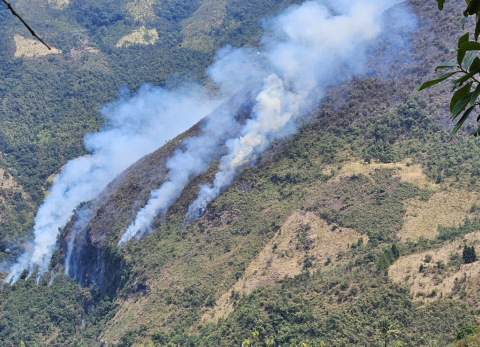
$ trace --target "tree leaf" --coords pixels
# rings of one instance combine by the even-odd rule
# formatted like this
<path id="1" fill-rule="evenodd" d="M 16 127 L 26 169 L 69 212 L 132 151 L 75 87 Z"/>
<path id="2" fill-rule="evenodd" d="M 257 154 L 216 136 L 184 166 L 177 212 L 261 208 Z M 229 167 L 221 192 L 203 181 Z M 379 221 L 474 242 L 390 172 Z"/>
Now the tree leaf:
<path id="1" fill-rule="evenodd" d="M 415 92 L 417 92 L 430 87 L 441 82 L 446 79 L 455 74 L 459 72 L 457 71 L 453 72 L 450 72 L 439 77 L 435 79 L 428 81 L 424 82 L 421 86 L 416 89 Z"/>
<path id="2" fill-rule="evenodd" d="M 452 120 L 455 120 L 458 115 L 463 111 L 469 102 L 471 98 L 472 93 L 469 93 L 465 95 L 454 105 L 452 112 L 453 117 Z"/>
<path id="3" fill-rule="evenodd" d="M 471 106 L 475 105 L 476 101 L 480 94 L 480 84 L 478 84 L 473 93 L 471 98 L 470 103 Z"/>
<path id="4" fill-rule="evenodd" d="M 465 57 L 463 62 L 465 67 L 467 68 L 471 65 L 472 61 L 474 58 L 477 52 L 476 50 L 472 50 L 474 51 L 470 51 Z"/>
<path id="5" fill-rule="evenodd" d="M 468 70 L 473 71 L 477 69 L 480 69 L 480 58 L 476 57 L 475 57 L 471 65 L 470 64 L 470 69 Z"/>
<path id="6" fill-rule="evenodd" d="M 466 51 L 459 49 L 457 52 L 457 61 L 459 65 L 462 65 L 462 63 L 466 53 Z"/>
<path id="7" fill-rule="evenodd" d="M 437 0 L 438 4 L 438 8 L 441 12 L 442 11 L 444 6 L 444 1 L 446 0 Z"/>
<path id="8" fill-rule="evenodd" d="M 442 62 L 441 64 L 436 67 L 435 71 L 438 71 L 440 69 L 454 67 L 458 66 L 458 64 L 454 62 Z"/>
<path id="9" fill-rule="evenodd" d="M 469 72 L 469 73 L 458 79 L 453 81 L 455 87 L 458 87 L 462 85 L 462 84 L 473 76 L 480 71 L 480 68 L 474 70 Z"/>
<path id="10" fill-rule="evenodd" d="M 466 52 L 467 51 L 461 48 L 463 44 L 465 44 L 469 42 L 469 35 L 468 31 L 467 33 L 461 36 L 458 41 L 458 42 L 457 61 L 459 65 L 461 65 L 465 56 Z"/>
<path id="11" fill-rule="evenodd" d="M 471 0 L 467 7 L 467 8 L 464 12 L 464 16 L 472 15 L 476 13 L 477 12 L 477 8 L 480 3 L 480 0 Z"/>
<path id="12" fill-rule="evenodd" d="M 462 43 L 459 47 L 459 51 L 465 51 L 480 50 L 480 43 L 475 41 L 467 41 L 469 42 Z"/>
<path id="13" fill-rule="evenodd" d="M 461 21 L 461 26 L 463 31 L 465 26 L 465 25 L 467 18 L 468 17 L 464 16 Z"/>
<path id="14" fill-rule="evenodd" d="M 459 49 L 461 45 L 465 43 L 469 42 L 469 34 L 467 31 L 467 33 L 461 36 L 458 41 L 458 47 Z"/>
<path id="15" fill-rule="evenodd" d="M 467 109 L 461 118 L 457 123 L 454 128 L 450 134 L 450 141 L 456 133 L 463 124 L 468 117 L 471 112 L 471 111 L 476 107 L 472 106 L 471 107 Z"/>
<path id="16" fill-rule="evenodd" d="M 463 87 L 457 90 L 454 94 L 451 99 L 450 106 L 450 112 L 454 113 L 453 112 L 454 106 L 456 105 L 458 101 L 468 93 L 469 93 L 473 82 L 470 82 Z"/>

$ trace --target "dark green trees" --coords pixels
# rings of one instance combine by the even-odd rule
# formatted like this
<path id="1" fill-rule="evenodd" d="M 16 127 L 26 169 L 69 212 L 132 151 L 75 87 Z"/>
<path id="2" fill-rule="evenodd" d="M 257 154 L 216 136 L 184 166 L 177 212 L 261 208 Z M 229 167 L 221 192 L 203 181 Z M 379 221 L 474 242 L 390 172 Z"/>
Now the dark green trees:
<path id="1" fill-rule="evenodd" d="M 464 245 L 463 253 L 462 257 L 464 261 L 464 263 L 468 264 L 476 261 L 477 259 L 475 249 L 473 245 L 471 246 Z"/>
<path id="2" fill-rule="evenodd" d="M 394 338 L 398 336 L 400 332 L 398 329 L 395 329 L 395 324 L 392 322 L 387 318 L 383 320 L 379 323 L 379 325 L 380 331 L 383 337 L 384 341 L 384 346 L 387 347 L 390 338 Z"/>

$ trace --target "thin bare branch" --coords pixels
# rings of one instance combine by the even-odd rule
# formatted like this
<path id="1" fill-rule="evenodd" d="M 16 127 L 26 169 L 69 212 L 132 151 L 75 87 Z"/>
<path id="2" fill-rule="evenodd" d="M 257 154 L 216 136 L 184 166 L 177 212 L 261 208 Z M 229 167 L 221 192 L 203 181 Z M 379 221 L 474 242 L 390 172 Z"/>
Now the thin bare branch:
<path id="1" fill-rule="evenodd" d="M 52 49 L 37 35 L 34 31 L 24 20 L 13 8 L 10 3 L 6 0 L 2 0 L 7 6 L 11 13 L 19 19 L 30 32 L 35 38 L 36 38 L 50 50 Z"/>

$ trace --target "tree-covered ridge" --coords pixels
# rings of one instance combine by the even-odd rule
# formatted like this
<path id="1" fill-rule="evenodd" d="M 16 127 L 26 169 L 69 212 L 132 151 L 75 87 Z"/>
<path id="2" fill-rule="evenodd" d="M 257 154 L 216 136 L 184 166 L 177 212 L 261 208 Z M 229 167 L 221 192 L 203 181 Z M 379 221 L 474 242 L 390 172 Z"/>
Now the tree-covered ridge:
<path id="1" fill-rule="evenodd" d="M 409 254 L 440 248 L 451 240 L 462 241 L 463 235 L 478 231 L 478 220 L 462 219 L 457 226 L 439 226 L 433 239 L 404 240 L 405 217 L 411 200 L 428 203 L 439 193 L 477 191 L 478 141 L 462 131 L 451 143 L 442 123 L 443 108 L 439 107 L 434 92 L 423 99 L 410 99 L 411 93 L 418 80 L 416 73 L 427 73 L 422 55 L 416 51 L 420 66 L 407 67 L 399 64 L 398 73 L 406 78 L 399 83 L 375 77 L 357 80 L 352 84 L 333 89 L 293 139 L 276 142 L 255 167 L 247 168 L 230 189 L 213 202 L 201 220 L 183 228 L 183 216 L 200 183 L 209 181 L 214 174 L 213 169 L 192 181 L 164 220 L 156 221 L 154 233 L 137 244 L 132 243 L 122 252 L 117 249 L 118 238 L 129 219 L 130 206 L 147 199 L 150 190 L 162 177 L 150 178 L 150 186 L 138 184 L 160 166 L 179 143 L 177 139 L 129 169 L 115 184 L 121 186 L 101 204 L 88 228 L 99 232 L 107 264 L 118 276 L 109 288 L 80 287 L 63 275 L 62 251 L 55 253 L 52 265 L 56 277 L 50 286 L 48 275 L 36 286 L 34 275 L 0 291 L 0 345 L 46 346 L 51 345 L 88 346 L 102 345 L 193 346 L 239 346 L 255 332 L 258 346 L 273 340 L 277 346 L 305 343 L 347 346 L 384 344 L 379 323 L 388 317 L 400 332 L 391 342 L 404 342 L 411 346 L 444 345 L 454 340 L 461 326 L 477 325 L 477 312 L 466 305 L 475 306 L 475 298 L 464 282 L 458 284 L 452 297 L 414 298 L 406 285 L 395 283 L 388 277 L 388 269 Z M 112 76 L 103 64 L 108 61 L 110 70 L 115 64 L 107 53 L 101 60 L 77 58 L 78 71 L 92 79 L 77 87 L 97 101 L 85 100 L 84 121 L 90 120 L 88 111 L 101 103 L 91 86 L 97 81 L 80 64 L 88 64 L 102 82 L 103 90 L 115 93 L 106 87 L 130 78 L 141 84 L 141 74 L 108 80 Z M 54 63 L 68 72 L 70 68 L 61 55 L 49 55 L 35 61 L 15 60 L 11 63 L 26 66 L 39 76 L 46 71 L 55 76 Z M 126 58 L 154 56 L 153 46 L 130 47 L 118 51 L 111 46 L 114 56 Z M 71 139 L 67 124 L 71 118 L 50 124 L 64 128 L 57 145 L 60 157 L 63 142 Z M 118 60 L 135 71 L 151 72 L 150 68 L 128 59 Z M 278 260 L 292 266 L 285 277 L 273 272 Z M 344 241 L 347 235 L 356 237 L 327 252 L 322 249 L 335 243 L 331 239 Z M 228 313 L 215 320 L 203 320 L 215 309 Z M 86 129 L 79 123 L 80 133 L 98 127 L 98 120 L 91 120 Z M 7 162 L 22 173 L 23 166 L 10 164 L 16 156 L 14 150 L 7 155 Z M 115 17 L 101 20 L 120 27 L 125 23 Z M 447 270 L 430 263 L 428 271 L 436 274 Z M 61 85 L 70 76 L 66 73 L 56 80 Z M 419 43 L 430 32 L 416 35 Z M 467 206 L 472 215 L 476 213 L 475 206 Z M 225 293 L 227 299 L 225 307 L 220 307 Z M 109 45 L 115 45 L 117 38 L 110 38 Z M 243 2 L 234 6 L 256 6 Z M 39 61 L 45 70 L 36 70 Z M 12 131 L 8 141 L 16 141 Z M 420 5 L 419 1 L 413 3 L 418 12 Z M 17 151 L 25 150 L 19 141 Z M 70 99 L 77 102 L 81 93 Z M 45 145 L 49 144 L 47 127 Z M 55 43 L 64 52 L 66 47 Z"/>
<path id="2" fill-rule="evenodd" d="M 125 287 L 124 295 L 135 295 L 141 304 L 143 294 L 152 305 L 152 311 L 131 301 L 132 309 L 143 307 L 145 322 L 132 323 L 127 304 L 113 320 L 103 336 L 128 347 L 135 341 L 148 341 L 158 345 L 168 343 L 184 345 L 238 345 L 253 331 L 259 331 L 263 340 L 273 337 L 278 345 L 289 345 L 293 340 L 317 343 L 355 345 L 380 341 L 376 325 L 385 316 L 391 317 L 405 333 L 399 339 L 413 345 L 427 344 L 432 340 L 449 342 L 460 327 L 476 320 L 461 302 L 440 300 L 437 304 L 425 308 L 413 302 L 406 287 L 391 284 L 384 271 L 397 256 L 379 250 L 379 245 L 396 241 L 399 228 L 394 222 L 378 233 L 367 225 L 362 227 L 362 219 L 380 226 L 382 218 L 388 219 L 405 213 L 400 202 L 415 195 L 428 200 L 431 194 L 409 183 L 401 183 L 388 168 L 379 171 L 369 179 L 362 175 L 342 178 L 343 190 L 335 192 L 329 199 L 340 197 L 343 203 L 334 210 L 344 219 L 327 220 L 331 226 L 363 229 L 371 237 L 367 245 L 360 244 L 326 263 L 312 262 L 321 271 L 311 276 L 308 271 L 267 288 L 255 290 L 252 294 L 232 294 L 235 312 L 216 323 L 199 324 L 200 335 L 190 333 L 202 311 L 216 304 L 216 299 L 226 288 L 219 291 L 214 272 L 232 284 L 241 277 L 249 261 L 263 246 L 266 240 L 279 231 L 278 226 L 295 208 L 310 211 L 325 219 L 320 200 L 310 199 L 313 187 L 321 192 L 321 197 L 335 186 L 335 174 L 319 174 L 319 168 L 326 164 L 345 165 L 345 156 L 329 157 L 329 153 L 346 151 L 354 158 L 366 155 L 372 133 L 345 136 L 353 131 L 347 128 L 341 137 L 326 130 L 318 132 L 314 123 L 307 126 L 270 161 L 261 164 L 260 169 L 249 169 L 242 175 L 237 186 L 224 194 L 209 207 L 209 211 L 198 224 L 180 232 L 181 216 L 169 215 L 169 223 L 137 246 L 130 246 L 126 261 L 134 274 Z M 432 137 L 448 135 L 443 130 L 433 127 L 430 119 L 417 102 L 413 100 L 384 115 L 380 123 L 387 123 L 396 114 L 401 124 L 412 120 L 418 134 L 410 138 L 434 147 L 427 153 L 411 151 L 419 142 L 392 141 L 393 149 L 401 148 L 428 167 L 426 159 L 442 149 Z M 371 210 L 363 210 L 364 219 L 348 212 L 357 208 L 356 204 L 347 204 L 358 196 L 363 201 L 371 200 Z M 297 241 L 305 252 L 306 260 L 312 253 L 299 232 Z M 435 321 L 425 319 L 445 311 L 447 316 Z M 132 326 L 123 337 L 117 333 L 120 326 Z M 166 273 L 159 271 L 164 285 L 156 281 L 159 268 L 170 270 Z M 273 211 L 259 219 L 259 214 L 269 206 Z M 477 141 L 458 139 L 453 149 L 464 146 L 464 141 Z M 227 217 L 224 224 L 216 224 L 222 214 Z M 400 252 L 405 254 L 411 246 L 405 245 Z M 154 328 L 166 323 L 171 329 Z M 201 283 L 196 277 L 200 272 L 203 279 Z M 398 133 L 399 137 L 407 131 L 408 127 Z M 251 211 L 252 203 L 258 211 Z M 399 218 L 397 223 L 402 224 L 404 219 Z M 383 264 L 386 253 L 387 263 Z"/>
<path id="3" fill-rule="evenodd" d="M 19 183 L 37 207 L 43 202 L 45 192 L 51 184 L 52 178 L 69 159 L 78 157 L 86 153 L 82 138 L 86 133 L 97 131 L 104 122 L 99 112 L 103 106 L 117 98 L 120 87 L 127 85 L 133 94 L 144 83 L 163 86 L 180 84 L 184 81 L 205 81 L 204 70 L 212 61 L 215 51 L 227 43 L 241 45 L 254 40 L 260 29 L 259 18 L 273 14 L 288 5 L 289 1 L 261 2 L 225 2 L 225 12 L 220 27 L 207 34 L 214 43 L 208 50 L 199 51 L 182 45 L 184 22 L 193 16 L 200 22 L 204 18 L 195 12 L 203 5 L 202 1 L 179 2 L 175 1 L 152 2 L 153 17 L 136 19 L 131 13 L 133 8 L 143 8 L 141 3 L 123 1 L 93 2 L 66 1 L 59 3 L 43 1 L 31 2 L 18 1 L 13 5 L 49 44 L 62 53 L 33 56 L 16 54 L 21 50 L 28 50 L 29 34 L 19 21 L 6 11 L 0 13 L 0 29 L 2 33 L 0 40 L 0 101 L 0 150 L 2 154 L 0 166 Z M 12 250 L 12 241 L 20 237 L 19 244 L 32 225 L 35 206 L 25 206 L 24 212 L 15 212 L 19 208 L 13 203 L 7 204 L 11 217 L 0 226 L 2 237 L 0 251 Z M 117 47 L 118 41 L 124 36 L 130 34 L 143 26 L 157 31 L 158 39 L 154 45 L 133 45 L 129 47 Z M 25 37 L 22 44 L 27 43 L 27 47 L 19 46 L 17 37 Z"/>
<path id="4" fill-rule="evenodd" d="M 137 343 L 196 345 L 239 345 L 254 331 L 259 331 L 262 341 L 273 337 L 278 345 L 289 345 L 292 340 L 351 345 L 381 341 L 376 324 L 386 316 L 391 318 L 402 332 L 398 339 L 413 345 L 425 345 L 433 340 L 449 342 L 460 327 L 475 322 L 475 315 L 466 309 L 461 301 L 443 299 L 426 307 L 414 302 L 407 287 L 391 283 L 384 270 L 399 257 L 393 251 L 401 256 L 417 249 L 415 244 L 401 244 L 400 250 L 390 245 L 397 240 L 405 212 L 403 202 L 415 196 L 428 200 L 433 192 L 410 183 L 403 183 L 388 166 L 366 175 L 341 176 L 339 167 L 368 154 L 375 132 L 361 133 L 331 125 L 321 131 L 322 116 L 321 112 L 316 121 L 306 126 L 290 141 L 277 145 L 272 159 L 262 161 L 259 168 L 248 169 L 239 179 L 238 183 L 215 201 L 201 220 L 185 230 L 179 229 L 182 223 L 181 202 L 168 217 L 169 223 L 138 244 L 129 246 L 123 261 L 127 278 L 107 319 L 98 317 L 96 309 L 85 314 L 85 333 L 79 333 L 72 338 L 87 341 L 101 331 L 103 341 L 128 346 Z M 297 209 L 311 212 L 328 221 L 331 231 L 341 237 L 342 229 L 347 227 L 361 230 L 369 236 L 368 243 L 356 243 L 343 253 L 331 258 L 329 262 L 319 262 L 309 240 L 300 228 L 292 240 L 300 250 L 304 270 L 292 279 L 286 279 L 269 287 L 256 289 L 250 294 L 238 292 L 231 294 L 235 312 L 216 322 L 201 324 L 199 317 L 210 308 L 216 306 L 218 298 L 242 277 L 249 263 L 276 233 L 285 231 L 282 226 L 289 215 Z M 425 113 L 426 103 L 411 100 L 393 111 L 385 113 L 377 124 L 387 124 L 394 114 L 402 125 L 412 122 L 412 127 L 406 127 L 390 145 L 400 161 L 406 152 L 427 171 L 429 158 L 441 153 L 442 148 L 437 137 L 448 136 L 446 132 L 434 126 L 435 122 Z M 460 172 L 459 182 L 450 179 L 437 183 L 435 174 L 429 180 L 440 187 L 465 184 Z M 475 138 L 457 139 L 451 150 L 459 150 Z M 363 219 L 358 219 L 356 198 L 371 208 L 362 210 Z M 94 307 L 100 307 L 112 299 L 93 296 Z M 322 199 L 341 200 L 326 211 Z M 417 130 L 410 142 L 403 140 L 403 135 L 413 128 Z M 426 152 L 413 151 L 420 143 L 430 149 Z M 332 165 L 336 171 L 321 173 L 325 165 Z M 339 214 L 336 219 L 329 220 L 324 211 Z M 396 218 L 396 223 L 382 224 L 382 219 Z M 142 318 L 133 318 L 132 313 L 142 311 Z M 31 329 L 18 324 L 15 329 Z M 441 317 L 437 321 L 424 317 Z M 343 184 L 339 187 L 336 176 Z"/>
<path id="5" fill-rule="evenodd" d="M 380 340 L 375 325 L 384 316 L 394 316 L 400 330 L 407 332 L 399 338 L 411 345 L 426 345 L 435 339 L 441 344 L 452 340 L 458 328 L 475 320 L 473 312 L 465 311 L 460 301 L 440 301 L 426 308 L 413 302 L 407 287 L 399 286 L 403 302 L 398 307 L 407 307 L 406 316 L 394 304 L 395 294 L 387 294 L 393 285 L 385 276 L 385 269 L 397 258 L 398 247 L 391 247 L 388 253 L 379 250 L 379 245 L 397 241 L 405 212 L 402 202 L 416 195 L 428 201 L 432 193 L 409 183 L 401 183 L 390 168 L 379 170 L 373 176 L 355 175 L 341 179 L 342 185 L 330 197 L 327 192 L 336 186 L 335 173 L 321 174 L 320 168 L 327 163 L 339 168 L 349 160 L 343 155 L 328 156 L 332 153 L 349 153 L 353 158 L 366 155 L 375 132 L 363 134 L 347 129 L 336 128 L 336 134 L 319 131 L 315 123 L 308 125 L 285 146 L 273 162 L 266 161 L 260 165 L 260 169 L 249 169 L 240 177 L 238 185 L 218 198 L 198 224 L 180 233 L 175 231 L 182 219 L 171 215 L 168 226 L 160 227 L 152 237 L 129 249 L 127 259 L 136 275 L 146 279 L 147 291 L 162 311 L 149 326 L 153 329 L 156 320 L 177 326 L 172 331 L 163 333 L 164 327 L 150 335 L 140 328 L 129 330 L 120 342 L 126 345 L 135 341 L 148 341 L 186 345 L 229 345 L 234 341 L 238 345 L 253 331 L 260 331 L 263 340 L 273 337 L 279 345 L 289 345 L 292 340 L 310 340 L 318 344 L 322 341 L 332 344 L 357 345 Z M 251 294 L 231 292 L 235 312 L 217 322 L 197 325 L 201 335 L 190 334 L 198 311 L 216 304 L 209 294 L 198 288 L 218 288 L 209 270 L 232 276 L 226 283 L 233 283 L 241 277 L 249 261 L 247 257 L 254 257 L 267 239 L 279 231 L 278 227 L 294 209 L 312 211 L 329 222 L 333 231 L 341 232 L 343 227 L 364 229 L 370 239 L 367 245 L 360 244 L 329 262 L 319 263 L 309 257 L 311 253 L 300 229 L 296 241 L 305 251 L 305 259 L 311 259 L 320 272 L 312 277 L 307 271 L 291 280 L 287 279 L 271 288 L 260 288 Z M 398 155 L 399 161 L 407 153 L 416 161 L 422 163 L 425 170 L 432 165 L 429 160 L 443 150 L 438 138 L 447 137 L 448 133 L 438 128 L 423 110 L 426 105 L 411 100 L 394 111 L 381 116 L 378 124 L 388 125 L 389 119 L 395 118 L 402 124 L 412 124 L 398 132 L 390 150 Z M 157 267 L 169 269 L 169 276 L 181 276 L 184 289 L 177 288 L 172 294 L 168 287 L 155 282 Z M 344 282 L 338 290 L 325 291 L 308 287 L 308 283 L 318 277 L 327 280 L 345 272 Z M 303 301 L 288 293 L 291 283 L 298 283 L 298 295 L 308 297 L 309 302 L 294 309 Z M 335 208 L 327 210 L 338 216 L 330 219 L 322 210 L 322 199 L 330 199 Z M 432 310 L 445 310 L 447 315 L 468 314 L 464 316 L 448 316 L 434 321 L 423 317 L 438 316 Z M 359 318 L 357 296 L 365 301 L 362 313 L 369 315 L 363 324 Z M 457 151 L 470 141 L 476 147 L 478 140 L 459 139 L 452 146 Z M 398 216 L 398 224 L 391 223 L 381 230 L 382 218 L 393 220 Z M 404 255 L 417 246 L 408 243 L 399 248 Z M 128 318 L 116 317 L 112 326 L 128 323 Z M 402 140 L 412 128 L 416 129 L 411 142 Z M 199 283 L 192 275 L 200 272 L 208 283 Z M 384 156 L 384 146 L 378 146 L 385 162 L 395 161 L 392 157 Z M 360 207 L 359 201 L 369 206 L 357 214 L 350 214 Z M 415 316 L 429 326 L 419 328 Z M 414 151 L 420 143 L 429 151 Z M 215 224 L 222 216 L 227 217 L 224 224 Z M 206 266 L 196 262 L 197 257 L 210 264 Z M 391 308 L 392 312 L 379 312 L 380 307 Z M 220 260 L 231 259 L 227 265 L 220 266 Z M 328 326 L 329 317 L 334 317 L 335 324 Z M 445 185 L 463 184 L 450 180 Z M 285 307 L 275 309 L 285 299 Z M 259 211 L 251 211 L 252 202 Z M 379 280 L 380 289 L 371 279 Z M 364 336 L 357 331 L 371 331 Z M 376 300 L 385 300 L 383 304 L 375 304 Z M 373 224 L 361 226 L 364 220 Z M 223 250 L 219 253 L 211 253 L 213 249 Z M 176 307 L 174 312 L 168 313 L 171 306 Z M 443 166 L 436 166 L 435 170 L 444 170 Z M 436 175 L 432 175 L 431 181 L 436 183 Z M 208 240 L 216 240 L 215 248 Z M 155 252 L 156 247 L 162 249 L 161 253 Z M 226 287 L 217 294 L 230 290 Z M 343 301 L 348 308 L 341 309 Z M 244 190 L 247 182 L 249 189 Z"/>
<path id="6" fill-rule="evenodd" d="M 16 50 L 14 35 L 22 35 L 24 30 L 8 12 L 2 12 L 2 34 L 0 59 L 2 63 L 0 97 L 3 101 L 2 108 L 0 151 L 6 155 L 3 166 L 19 180 L 38 205 L 43 199 L 41 187 L 46 187 L 45 180 L 52 174 L 56 173 L 65 162 L 84 153 L 82 138 L 85 133 L 97 130 L 102 120 L 98 113 L 99 108 L 115 99 L 120 86 L 125 85 L 135 92 L 141 84 L 165 85 L 187 79 L 201 80 L 206 67 L 211 63 L 214 53 L 226 43 L 240 45 L 253 40 L 260 28 L 258 23 L 261 17 L 269 16 L 290 3 L 277 0 L 274 5 L 261 2 L 226 2 L 226 13 L 221 26 L 208 34 L 215 43 L 208 51 L 197 51 L 182 46 L 182 22 L 191 17 L 203 2 L 199 1 L 182 2 L 168 1 L 153 4 L 154 16 L 148 20 L 148 29 L 154 28 L 158 33 L 159 40 L 153 45 L 134 45 L 127 48 L 115 47 L 121 37 L 129 34 L 143 25 L 128 14 L 129 3 L 125 1 L 109 2 L 70 2 L 65 9 L 59 10 L 46 1 L 27 3 L 19 1 L 17 5 L 27 19 L 43 33 L 52 46 L 60 49 L 63 53 L 30 58 L 21 57 L 13 58 Z"/>

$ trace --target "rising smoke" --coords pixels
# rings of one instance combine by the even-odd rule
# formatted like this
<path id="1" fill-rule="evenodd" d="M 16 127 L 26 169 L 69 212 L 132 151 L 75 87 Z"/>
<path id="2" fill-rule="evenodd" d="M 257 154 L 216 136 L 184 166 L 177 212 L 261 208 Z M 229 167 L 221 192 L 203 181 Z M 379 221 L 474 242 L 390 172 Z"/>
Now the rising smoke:
<path id="1" fill-rule="evenodd" d="M 229 153 L 223 157 L 212 185 L 208 184 L 201 186 L 198 198 L 189 208 L 187 220 L 195 217 L 201 211 L 229 185 L 237 174 L 239 169 L 255 160 L 266 148 L 272 140 L 287 136 L 295 131 L 295 121 L 311 107 L 309 100 L 321 98 L 329 85 L 341 82 L 352 76 L 362 74 L 367 59 L 365 45 L 382 33 L 379 18 L 383 11 L 392 4 L 385 1 L 360 1 L 356 0 L 335 5 L 340 13 L 333 15 L 330 9 L 322 3 L 310 1 L 279 16 L 271 23 L 270 34 L 262 42 L 272 69 L 271 74 L 264 79 L 264 86 L 256 98 L 256 104 L 252 116 L 242 130 L 240 136 L 227 142 Z"/>
<path id="2" fill-rule="evenodd" d="M 178 198 L 191 177 L 205 172 L 209 167 L 214 155 L 225 142 L 229 138 L 238 134 L 241 125 L 235 117 L 245 106 L 246 94 L 241 91 L 205 119 L 200 136 L 189 138 L 183 141 L 182 146 L 186 149 L 183 151 L 179 150 L 168 160 L 166 165 L 168 169 L 167 180 L 160 188 L 151 192 L 151 198 L 147 203 L 137 214 L 135 219 L 122 236 L 118 246 L 122 246 L 133 237 L 139 239 L 145 234 L 151 232 L 150 226 L 154 218 L 161 213 L 165 214 L 167 210 Z"/>
<path id="3" fill-rule="evenodd" d="M 250 54 L 250 61 L 255 61 L 253 56 L 257 56 L 263 78 L 263 86 L 254 99 L 255 104 L 251 117 L 236 136 L 230 138 L 225 142 L 229 152 L 221 158 L 218 171 L 212 184 L 201 185 L 198 197 L 189 208 L 186 218 L 187 223 L 201 215 L 209 203 L 231 184 L 241 168 L 252 163 L 269 145 L 271 141 L 292 135 L 297 129 L 297 121 L 301 119 L 323 95 L 329 86 L 343 82 L 354 76 L 359 76 L 363 74 L 368 57 L 366 51 L 367 46 L 382 33 L 381 15 L 387 9 L 399 2 L 398 0 L 371 0 L 335 1 L 308 1 L 300 6 L 294 6 L 279 16 L 266 22 L 266 33 L 261 43 L 262 50 L 258 52 L 241 50 L 244 55 Z M 139 212 L 136 219 L 130 226 L 119 242 L 120 247 L 135 235 L 137 239 L 148 230 L 153 219 L 159 213 L 165 213 L 168 208 L 178 197 L 185 186 L 190 176 L 205 171 L 207 166 L 204 160 L 211 157 L 197 157 L 201 163 L 196 163 L 201 170 L 191 171 L 188 150 L 171 158 L 170 162 L 175 163 L 162 187 L 154 192 L 146 207 Z M 215 74 L 216 79 L 224 81 L 234 78 L 242 71 L 225 60 Z M 406 13 L 398 18 L 403 21 L 415 22 L 410 14 Z M 209 137 L 208 130 L 203 137 L 197 139 L 198 144 Z M 238 82 L 229 84 L 238 88 Z"/>
<path id="4" fill-rule="evenodd" d="M 265 22 L 266 32 L 261 43 L 261 49 L 245 48 L 238 50 L 227 47 L 218 53 L 216 62 L 208 71 L 208 75 L 218 87 L 222 98 L 212 100 L 200 87 L 171 91 L 146 87 L 130 100 L 122 100 L 105 108 L 103 112 L 107 122 L 104 131 L 86 136 L 85 145 L 91 154 L 69 162 L 56 178 L 50 194 L 40 208 L 35 219 L 35 239 L 26 253 L 12 267 L 6 282 L 16 282 L 25 268 L 32 273 L 37 267 L 39 276 L 46 272 L 58 238 L 58 230 L 66 224 L 78 203 L 95 198 L 115 176 L 141 157 L 151 152 L 207 115 L 200 135 L 184 141 L 182 150 L 178 150 L 167 162 L 168 171 L 166 183 L 151 193 L 151 197 L 122 236 L 119 245 L 123 245 L 133 238 L 138 239 L 150 230 L 153 219 L 159 214 L 165 214 L 167 210 L 178 198 L 190 178 L 207 170 L 214 154 L 226 148 L 213 182 L 200 187 L 199 196 L 188 210 L 187 221 L 194 219 L 203 212 L 208 204 L 227 188 L 243 167 L 251 165 L 273 140 L 289 136 L 296 132 L 298 122 L 318 102 L 329 86 L 343 82 L 354 76 L 362 75 L 368 58 L 365 47 L 382 34 L 381 14 L 400 0 L 319 0 L 292 7 L 279 16 Z M 247 99 L 253 104 L 250 119 L 242 123 L 235 116 Z M 413 20 L 409 15 L 397 17 L 403 20 Z M 225 103 L 224 99 L 232 97 L 232 101 Z M 215 113 L 209 114 L 222 103 Z"/>
<path id="5" fill-rule="evenodd" d="M 151 197 L 147 203 L 137 214 L 135 219 L 122 236 L 118 244 L 120 247 L 134 237 L 138 240 L 147 233 L 151 232 L 151 225 L 154 218 L 160 214 L 165 215 L 168 209 L 178 198 L 191 177 L 205 172 L 209 167 L 213 158 L 213 153 L 218 152 L 228 139 L 238 135 L 240 128 L 237 116 L 247 105 L 253 94 L 258 91 L 262 79 L 265 75 L 264 59 L 258 55 L 258 51 L 251 48 L 236 50 L 228 46 L 217 53 L 216 61 L 206 73 L 219 89 L 223 95 L 233 95 L 230 100 L 222 105 L 205 119 L 202 128 L 202 133 L 198 136 L 187 139 L 182 143 L 184 150 L 177 150 L 173 157 L 168 160 L 166 165 L 169 170 L 166 182 L 159 188 L 151 192 Z"/>
<path id="6" fill-rule="evenodd" d="M 73 211 L 80 202 L 94 199 L 106 186 L 116 176 L 141 157 L 153 151 L 168 141 L 189 128 L 216 108 L 223 100 L 212 100 L 201 87 L 191 86 L 173 91 L 143 86 L 135 96 L 127 99 L 123 90 L 120 100 L 105 107 L 102 111 L 105 122 L 103 129 L 97 133 L 87 134 L 84 139 L 85 147 L 91 154 L 69 161 L 55 178 L 50 193 L 38 210 L 35 219 L 34 238 L 27 250 L 10 269 L 6 282 L 16 282 L 25 269 L 29 270 L 30 276 L 38 267 L 37 280 L 47 271 L 53 253 L 56 248 L 59 229 L 64 227 L 72 215 Z"/>

